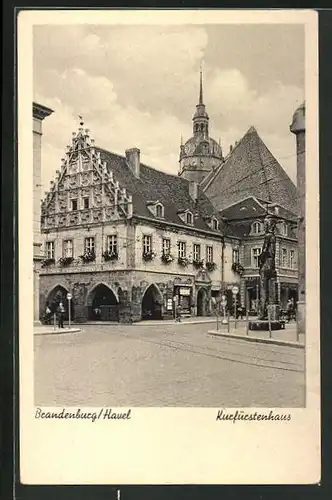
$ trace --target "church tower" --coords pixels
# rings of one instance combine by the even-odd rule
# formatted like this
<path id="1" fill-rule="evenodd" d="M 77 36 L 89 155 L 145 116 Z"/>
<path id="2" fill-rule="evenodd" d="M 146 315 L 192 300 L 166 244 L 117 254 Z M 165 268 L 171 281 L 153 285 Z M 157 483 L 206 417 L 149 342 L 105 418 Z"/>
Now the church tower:
<path id="1" fill-rule="evenodd" d="M 179 170 L 179 175 L 190 181 L 195 181 L 200 183 L 208 173 L 219 165 L 223 161 L 221 145 L 209 136 L 209 117 L 203 99 L 203 77 L 201 69 L 200 73 L 199 96 L 198 104 L 196 106 L 196 110 L 193 116 L 193 136 L 183 144 L 180 145 Z"/>

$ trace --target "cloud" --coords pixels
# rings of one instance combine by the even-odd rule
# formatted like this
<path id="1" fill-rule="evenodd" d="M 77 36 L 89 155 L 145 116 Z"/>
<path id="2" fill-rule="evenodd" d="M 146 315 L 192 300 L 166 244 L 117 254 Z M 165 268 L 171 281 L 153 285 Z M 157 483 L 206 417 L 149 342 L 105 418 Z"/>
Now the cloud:
<path id="1" fill-rule="evenodd" d="M 180 137 L 189 138 L 192 132 L 192 117 L 198 98 L 198 86 L 199 64 L 209 47 L 209 28 L 198 26 L 167 27 L 163 26 L 146 26 L 96 27 L 87 25 L 83 26 L 35 27 L 34 74 L 34 99 L 56 111 L 43 122 L 43 182 L 47 184 L 53 176 L 73 132 L 78 126 L 78 115 L 84 115 L 85 122 L 97 144 L 109 150 L 124 154 L 125 149 L 136 146 L 140 148 L 142 161 L 154 167 L 177 174 Z M 294 138 L 289 131 L 289 124 L 294 110 L 303 99 L 303 90 L 295 85 L 272 80 L 265 84 L 263 92 L 257 89 L 245 74 L 235 67 L 223 68 L 218 56 L 204 68 L 204 96 L 210 118 L 210 131 L 213 138 L 221 136 L 223 149 L 227 153 L 230 144 L 240 139 L 251 125 L 255 126 L 263 139 L 276 157 L 289 157 L 294 154 Z M 295 158 L 280 162 L 294 179 Z M 232 50 L 231 42 L 227 50 Z"/>

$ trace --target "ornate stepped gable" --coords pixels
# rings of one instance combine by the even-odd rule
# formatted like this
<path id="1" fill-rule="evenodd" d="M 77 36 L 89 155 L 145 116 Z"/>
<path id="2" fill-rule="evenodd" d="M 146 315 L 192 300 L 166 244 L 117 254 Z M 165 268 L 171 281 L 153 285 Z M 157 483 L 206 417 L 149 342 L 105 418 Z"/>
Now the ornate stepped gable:
<path id="1" fill-rule="evenodd" d="M 50 190 L 42 202 L 41 215 L 42 230 L 54 228 L 61 228 L 84 224 L 104 222 L 132 217 L 132 196 L 127 194 L 126 189 L 120 187 L 119 182 L 114 179 L 112 171 L 107 168 L 106 162 L 101 161 L 100 151 L 95 150 L 94 139 L 90 138 L 89 130 L 82 128 L 84 124 L 82 120 L 77 133 L 73 132 L 72 144 L 67 146 L 66 157 L 62 159 L 61 170 L 57 172 L 56 180 L 51 182 Z M 88 198 L 88 207 L 84 208 L 84 198 Z M 77 208 L 73 209 L 72 201 L 77 201 Z"/>

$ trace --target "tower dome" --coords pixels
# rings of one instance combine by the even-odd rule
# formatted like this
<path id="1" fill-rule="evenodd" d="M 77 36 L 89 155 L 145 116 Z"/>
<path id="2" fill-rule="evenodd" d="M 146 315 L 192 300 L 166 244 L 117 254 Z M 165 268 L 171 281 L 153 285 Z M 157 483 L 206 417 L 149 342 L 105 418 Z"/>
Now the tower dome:
<path id="1" fill-rule="evenodd" d="M 200 183 L 206 175 L 217 166 L 218 166 L 223 159 L 222 154 L 222 149 L 219 140 L 219 143 L 209 136 L 209 117 L 203 99 L 203 79 L 202 70 L 200 70 L 200 75 L 199 98 L 193 118 L 193 136 L 187 140 L 183 145 L 181 140 L 179 163 L 180 164 L 179 175 L 189 180 L 193 180 Z"/>

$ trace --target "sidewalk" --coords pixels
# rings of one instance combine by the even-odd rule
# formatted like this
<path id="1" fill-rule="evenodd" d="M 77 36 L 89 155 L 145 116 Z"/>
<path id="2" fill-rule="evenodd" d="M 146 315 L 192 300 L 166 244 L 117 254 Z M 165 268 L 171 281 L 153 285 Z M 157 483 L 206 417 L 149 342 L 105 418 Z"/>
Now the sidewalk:
<path id="1" fill-rule="evenodd" d="M 297 328 L 296 323 L 287 324 L 285 329 L 271 331 L 271 338 L 269 331 L 256 331 L 247 330 L 244 322 L 237 322 L 237 326 L 236 330 L 233 320 L 230 324 L 230 331 L 228 331 L 228 325 L 220 324 L 218 329 L 213 329 L 209 330 L 208 334 L 214 336 L 222 338 L 232 338 L 252 342 L 281 345 L 300 348 L 305 348 L 305 334 L 300 334 L 297 340 Z"/>
<path id="2" fill-rule="evenodd" d="M 67 326 L 64 328 L 59 329 L 57 326 L 55 330 L 53 325 L 37 325 L 39 326 L 34 326 L 34 335 L 57 335 L 69 333 L 76 333 L 81 331 L 81 328 L 79 328 L 75 325 L 70 328 Z"/>

